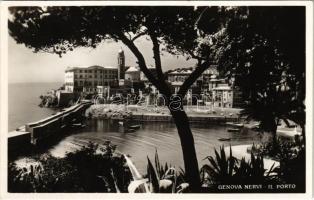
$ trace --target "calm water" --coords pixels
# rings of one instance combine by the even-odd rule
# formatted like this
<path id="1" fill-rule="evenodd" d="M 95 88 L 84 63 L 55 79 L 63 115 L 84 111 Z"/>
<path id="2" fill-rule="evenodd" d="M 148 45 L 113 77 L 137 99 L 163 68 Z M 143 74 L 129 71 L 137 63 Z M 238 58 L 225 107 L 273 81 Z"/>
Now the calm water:
<path id="1" fill-rule="evenodd" d="M 48 108 L 41 108 L 38 106 L 40 102 L 39 96 L 45 94 L 50 90 L 59 88 L 63 83 L 15 83 L 13 84 L 9 84 L 9 88 L 8 101 L 9 106 L 8 127 L 9 131 L 15 130 L 16 128 L 26 124 L 26 123 L 36 121 L 46 117 L 56 112 L 52 109 Z"/>
<path id="2" fill-rule="evenodd" d="M 146 156 L 149 156 L 154 161 L 155 150 L 157 149 L 161 162 L 169 162 L 173 165 L 183 167 L 182 153 L 179 139 L 175 125 L 171 123 L 162 122 L 146 123 L 142 124 L 141 128 L 135 132 L 131 133 L 122 133 L 118 131 L 117 125 L 107 120 L 91 120 L 87 122 L 87 126 L 78 132 L 67 137 L 48 151 L 53 155 L 61 157 L 64 156 L 66 151 L 73 151 L 88 143 L 90 141 L 101 144 L 108 140 L 117 145 L 117 149 L 119 152 L 131 155 L 132 160 L 141 172 L 145 172 L 147 161 Z M 194 136 L 197 154 L 200 164 L 203 163 L 202 159 L 209 155 L 214 155 L 214 148 L 218 148 L 222 145 L 227 146 L 231 145 L 248 144 L 261 141 L 261 136 L 252 132 L 228 132 L 227 127 L 214 125 L 210 126 L 193 125 L 192 129 Z M 232 141 L 223 142 L 219 141 L 218 138 L 232 138 Z"/>

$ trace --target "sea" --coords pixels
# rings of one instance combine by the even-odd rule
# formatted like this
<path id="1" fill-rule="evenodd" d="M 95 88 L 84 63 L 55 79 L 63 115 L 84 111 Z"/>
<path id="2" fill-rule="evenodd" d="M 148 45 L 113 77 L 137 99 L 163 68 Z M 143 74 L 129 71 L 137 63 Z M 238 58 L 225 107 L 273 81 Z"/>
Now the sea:
<path id="1" fill-rule="evenodd" d="M 60 88 L 63 84 L 60 82 L 55 82 L 51 83 L 13 83 L 9 84 L 8 89 L 8 130 L 12 131 L 21 126 L 27 123 L 36 121 L 47 117 L 56 112 L 56 109 L 46 108 L 42 108 L 38 106 L 41 102 L 40 95 L 43 95 L 52 90 Z"/>

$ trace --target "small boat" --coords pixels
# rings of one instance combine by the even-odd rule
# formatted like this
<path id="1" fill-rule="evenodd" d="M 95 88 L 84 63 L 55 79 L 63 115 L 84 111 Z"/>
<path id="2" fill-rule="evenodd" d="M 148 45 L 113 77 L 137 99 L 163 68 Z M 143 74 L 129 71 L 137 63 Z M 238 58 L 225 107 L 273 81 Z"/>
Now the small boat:
<path id="1" fill-rule="evenodd" d="M 129 128 L 134 129 L 138 129 L 142 126 L 138 125 L 132 125 L 130 126 L 129 127 Z"/>
<path id="2" fill-rule="evenodd" d="M 241 127 L 245 126 L 244 125 L 243 123 L 236 123 L 232 126 Z"/>
<path id="3" fill-rule="evenodd" d="M 232 139 L 230 138 L 220 138 L 217 140 L 222 141 L 230 141 Z"/>
<path id="4" fill-rule="evenodd" d="M 123 132 L 128 133 L 129 133 L 137 131 L 134 129 L 128 129 Z"/>
<path id="5" fill-rule="evenodd" d="M 78 128 L 82 128 L 86 127 L 86 125 L 81 123 L 76 123 L 72 124 L 72 127 Z"/>
<path id="6" fill-rule="evenodd" d="M 226 125 L 229 125 L 235 127 L 242 127 L 245 125 L 242 123 L 236 123 L 230 122 L 226 122 Z"/>
<path id="7" fill-rule="evenodd" d="M 231 128 L 226 130 L 229 132 L 239 132 L 241 130 L 237 128 Z"/>

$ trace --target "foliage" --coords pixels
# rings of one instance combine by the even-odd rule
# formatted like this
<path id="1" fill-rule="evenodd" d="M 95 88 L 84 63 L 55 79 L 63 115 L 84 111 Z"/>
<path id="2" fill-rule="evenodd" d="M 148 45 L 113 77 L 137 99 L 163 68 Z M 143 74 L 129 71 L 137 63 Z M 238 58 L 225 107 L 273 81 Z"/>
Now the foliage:
<path id="1" fill-rule="evenodd" d="M 294 183 L 296 186 L 296 190 L 301 192 L 305 192 L 305 183 L 306 179 L 305 175 L 306 169 L 305 163 L 306 165 L 305 159 L 305 148 L 303 147 L 292 157 L 285 157 L 280 160 L 280 167 L 277 173 L 283 182 L 288 183 Z"/>
<path id="2" fill-rule="evenodd" d="M 251 152 L 251 160 L 247 161 L 243 158 L 239 160 L 232 156 L 232 151 L 230 146 L 230 155 L 226 157 L 225 151 L 222 146 L 220 149 L 220 155 L 215 149 L 215 158 L 211 156 L 205 158 L 209 161 L 210 165 L 204 164 L 201 169 L 202 181 L 205 186 L 211 188 L 215 185 L 220 184 L 263 184 L 270 183 L 274 181 L 275 176 L 271 175 L 274 171 L 273 167 L 266 172 L 264 165 L 263 156 L 255 156 Z"/>
<path id="3" fill-rule="evenodd" d="M 279 138 L 277 140 L 277 144 L 278 148 L 273 148 L 273 143 L 267 142 L 260 145 L 253 145 L 252 150 L 252 152 L 256 155 L 260 155 L 266 157 L 270 157 L 275 160 L 279 161 L 283 159 L 291 159 L 295 158 L 302 149 L 304 149 L 304 142 L 299 138 L 301 137 L 297 136 L 294 141 L 287 140 L 283 140 Z"/>
<path id="4" fill-rule="evenodd" d="M 181 193 L 190 192 L 189 184 L 185 182 L 186 176 L 184 171 L 181 167 L 179 171 L 174 167 L 165 163 L 164 165 L 160 164 L 158 154 L 156 149 L 154 166 L 148 157 L 147 160 L 147 173 L 142 180 L 138 180 L 132 181 L 130 185 L 133 185 L 128 189 L 132 188 L 130 192 L 141 192 L 162 193 Z M 147 190 L 143 188 L 146 183 Z"/>
<path id="5" fill-rule="evenodd" d="M 178 193 L 187 192 L 189 191 L 188 187 L 188 183 L 185 182 L 186 179 L 184 170 L 181 167 L 179 171 L 174 167 L 172 167 L 169 163 L 169 166 L 167 162 L 163 165 L 160 163 L 157 150 L 156 149 L 155 156 L 155 166 L 153 166 L 149 158 L 147 158 L 148 160 L 147 171 L 147 175 L 149 183 L 151 183 L 150 187 L 152 192 L 167 193 Z"/>
<path id="6" fill-rule="evenodd" d="M 252 6 L 250 7 L 241 7 L 229 9 L 228 14 L 230 19 L 226 25 L 224 34 L 217 44 L 218 62 L 219 70 L 233 80 L 235 85 L 240 86 L 247 104 L 242 114 L 250 118 L 261 122 L 260 126 L 263 130 L 272 132 L 275 136 L 277 125 L 277 120 L 282 119 L 289 119 L 302 126 L 305 124 L 305 108 L 304 104 L 305 94 L 305 7 L 256 7 Z"/>
<path id="7" fill-rule="evenodd" d="M 56 158 L 50 155 L 44 155 L 38 159 L 38 165 L 31 165 L 30 169 L 17 167 L 14 163 L 9 163 L 8 178 L 8 188 L 9 192 L 126 192 L 127 190 L 126 186 L 128 185 L 131 179 L 131 175 L 127 168 L 124 166 L 125 160 L 120 156 L 114 154 L 115 147 L 108 142 L 100 147 L 91 143 L 80 150 L 67 154 L 65 158 Z"/>
<path id="8" fill-rule="evenodd" d="M 260 146 L 256 146 L 253 150 L 252 153 L 259 155 L 270 157 L 280 162 L 280 167 L 275 170 L 278 176 L 282 182 L 287 183 L 292 183 L 296 184 L 297 190 L 300 191 L 304 191 L 305 187 L 305 149 L 303 141 L 300 141 L 300 137 L 296 137 L 294 141 L 290 141 L 278 140 L 278 147 L 276 152 L 271 151 L 269 150 L 274 148 L 270 147 L 274 144 L 270 143 L 266 143 Z"/>
<path id="9" fill-rule="evenodd" d="M 225 182 L 231 179 L 232 178 L 237 160 L 236 158 L 232 156 L 232 151 L 230 147 L 230 156 L 228 157 L 226 156 L 225 151 L 223 147 L 221 147 L 220 150 L 220 156 L 216 149 L 215 150 L 215 158 L 211 156 L 206 157 L 206 158 L 212 166 L 206 165 L 208 164 L 203 165 L 201 172 L 203 172 L 203 179 L 205 179 L 205 172 L 207 172 L 210 177 L 214 180 L 221 182 Z"/>

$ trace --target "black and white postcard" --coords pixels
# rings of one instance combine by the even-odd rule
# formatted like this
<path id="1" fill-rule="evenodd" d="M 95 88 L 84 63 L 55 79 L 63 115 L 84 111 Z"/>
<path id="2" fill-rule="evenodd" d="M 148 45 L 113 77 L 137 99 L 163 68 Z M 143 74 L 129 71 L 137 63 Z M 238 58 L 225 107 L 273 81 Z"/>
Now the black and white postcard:
<path id="1" fill-rule="evenodd" d="M 199 198 L 220 197 L 234 195 L 244 196 L 267 195 L 311 197 L 312 193 L 312 179 L 313 27 L 313 3 L 308 1 L 253 2 L 247 1 L 241 2 L 182 2 L 131 2 L 104 2 L 14 1 L 1 3 L 1 198 L 54 198 L 116 198 L 121 197 L 142 198 L 132 193 L 148 193 L 157 198 L 160 193 L 167 193 L 169 198 L 178 198 L 175 194 L 179 193 L 184 197 L 192 194 Z"/>

